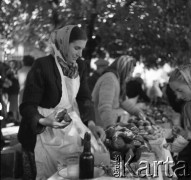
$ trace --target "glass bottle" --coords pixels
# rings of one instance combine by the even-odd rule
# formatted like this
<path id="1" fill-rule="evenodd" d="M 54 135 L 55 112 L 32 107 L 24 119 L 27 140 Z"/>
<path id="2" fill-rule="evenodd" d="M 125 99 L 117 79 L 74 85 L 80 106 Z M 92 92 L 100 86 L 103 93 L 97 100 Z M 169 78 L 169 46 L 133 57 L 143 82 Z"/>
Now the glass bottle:
<path id="1" fill-rule="evenodd" d="M 82 179 L 89 179 L 94 177 L 94 156 L 91 152 L 91 136 L 89 132 L 86 132 L 84 136 L 84 149 L 81 155 L 80 154 L 79 170 L 79 178 Z"/>

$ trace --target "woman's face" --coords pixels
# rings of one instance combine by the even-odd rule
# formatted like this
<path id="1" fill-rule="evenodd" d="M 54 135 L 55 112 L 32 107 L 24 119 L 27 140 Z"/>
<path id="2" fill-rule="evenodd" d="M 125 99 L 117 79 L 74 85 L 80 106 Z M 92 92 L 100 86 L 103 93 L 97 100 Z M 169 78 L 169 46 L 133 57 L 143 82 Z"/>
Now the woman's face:
<path id="1" fill-rule="evenodd" d="M 69 44 L 68 56 L 67 61 L 70 62 L 76 62 L 77 59 L 82 56 L 82 52 L 86 45 L 87 41 L 85 40 L 78 40 L 76 41 L 75 41 Z"/>
<path id="2" fill-rule="evenodd" d="M 175 93 L 177 97 L 177 99 L 180 99 L 186 101 L 191 101 L 191 90 L 188 85 L 182 82 L 176 81 L 172 81 L 174 82 L 170 82 L 169 84 L 171 88 Z"/>

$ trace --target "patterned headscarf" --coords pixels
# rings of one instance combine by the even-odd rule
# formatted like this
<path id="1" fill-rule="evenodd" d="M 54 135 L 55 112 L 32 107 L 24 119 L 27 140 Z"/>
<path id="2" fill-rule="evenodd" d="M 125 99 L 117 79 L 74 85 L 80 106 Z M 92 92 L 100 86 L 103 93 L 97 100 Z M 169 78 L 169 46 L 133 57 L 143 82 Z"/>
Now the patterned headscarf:
<path id="1" fill-rule="evenodd" d="M 133 70 L 136 63 L 136 60 L 131 56 L 126 55 L 122 55 L 117 59 L 107 68 L 105 72 L 113 72 L 118 78 L 120 82 L 120 98 L 122 101 L 125 100 L 126 96 L 126 84 L 125 80 L 128 76 L 130 79 L 132 71 Z"/>
<path id="2" fill-rule="evenodd" d="M 191 89 L 191 64 L 186 64 L 188 65 L 184 65 L 179 68 L 180 73 L 182 74 L 190 89 Z"/>
<path id="3" fill-rule="evenodd" d="M 191 103 L 190 101 L 186 103 L 183 109 L 182 117 L 183 121 L 183 125 L 187 133 L 188 139 L 191 140 L 191 110 L 190 112 L 191 108 Z M 178 68 L 180 72 L 184 78 L 188 85 L 191 91 L 191 64 L 186 64 L 188 65 L 184 65 L 179 68 Z"/>
<path id="4" fill-rule="evenodd" d="M 70 35 L 72 30 L 75 26 L 76 25 L 67 25 L 69 26 L 64 26 L 64 27 L 54 31 L 55 32 L 51 33 L 50 40 L 50 45 L 52 49 L 52 52 L 51 52 L 55 59 L 57 60 L 61 67 L 64 75 L 72 79 L 76 78 L 78 75 L 78 66 L 76 62 L 68 62 L 67 60 L 68 56 L 69 42 Z"/>
<path id="5" fill-rule="evenodd" d="M 135 59 L 133 57 L 126 55 L 124 55 L 120 57 L 117 61 L 117 69 L 120 79 L 122 79 L 124 81 L 126 78 L 127 77 L 131 75 L 130 73 L 132 73 L 132 69 L 134 69 L 135 63 Z"/>

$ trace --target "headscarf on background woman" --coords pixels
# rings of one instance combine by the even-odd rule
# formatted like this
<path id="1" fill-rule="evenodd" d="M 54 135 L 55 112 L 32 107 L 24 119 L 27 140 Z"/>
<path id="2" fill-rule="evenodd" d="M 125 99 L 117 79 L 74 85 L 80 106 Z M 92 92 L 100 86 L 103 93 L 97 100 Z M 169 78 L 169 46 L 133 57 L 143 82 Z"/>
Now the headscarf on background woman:
<path id="1" fill-rule="evenodd" d="M 124 56 L 121 56 L 116 60 L 108 67 L 104 73 L 108 72 L 112 72 L 116 75 L 120 82 L 120 99 L 121 101 L 125 100 L 126 96 L 126 84 L 127 78 L 130 79 L 130 77 L 134 68 L 136 64 L 136 60 L 132 57 L 127 55 L 122 55 Z"/>
<path id="2" fill-rule="evenodd" d="M 68 56 L 69 42 L 70 34 L 72 30 L 75 26 L 73 25 L 69 25 L 52 32 L 52 33 L 50 37 L 50 45 L 52 49 L 51 53 L 54 57 L 58 61 L 61 66 L 63 72 L 65 76 L 66 76 L 73 79 L 77 77 L 78 75 L 78 66 L 76 62 L 68 62 L 67 60 Z"/>
<path id="3" fill-rule="evenodd" d="M 187 64 L 189 65 L 184 65 L 179 68 L 180 73 L 182 74 L 190 89 L 191 89 L 191 64 Z"/>
<path id="4" fill-rule="evenodd" d="M 174 81 L 185 83 L 187 84 L 191 93 L 191 64 L 186 64 L 188 65 L 183 65 L 173 71 L 170 77 L 169 82 L 170 83 Z M 182 114 L 181 118 L 182 120 L 182 124 L 183 128 L 187 131 L 186 132 L 189 140 L 190 139 L 191 141 L 191 101 L 186 101 L 183 99 L 182 99 L 185 103 L 182 109 Z"/>
<path id="5" fill-rule="evenodd" d="M 188 135 L 188 139 L 191 140 L 191 102 L 187 103 L 186 102 L 184 109 L 183 107 L 183 111 L 182 116 L 184 124 L 183 125 L 185 129 L 186 130 Z M 187 65 L 185 65 L 180 67 L 179 70 L 182 75 L 187 83 L 190 89 L 191 92 L 191 64 Z"/>
<path id="6" fill-rule="evenodd" d="M 177 145 L 173 146 L 173 142 L 171 147 L 175 147 L 176 151 L 178 146 L 178 151 L 179 153 L 177 158 L 177 162 L 181 162 L 180 161 L 184 163 L 185 169 L 184 176 L 181 175 L 179 171 L 175 171 L 176 174 L 178 178 L 178 180 L 190 180 L 191 164 L 191 156 L 190 152 L 191 146 L 191 99 L 189 94 L 191 94 L 191 64 L 187 64 L 180 67 L 174 70 L 171 75 L 169 80 L 169 84 L 173 87 L 173 89 L 180 99 L 182 99 L 185 103 L 183 106 L 181 113 L 181 121 L 182 127 L 174 127 L 173 130 L 174 134 L 179 135 L 178 137 L 184 136 L 183 137 L 180 142 L 176 141 L 175 140 L 176 144 Z M 180 169 L 182 165 L 178 164 L 180 163 L 175 163 L 175 165 L 172 170 L 175 170 Z M 180 83 L 180 88 L 179 88 L 177 83 Z M 184 86 L 184 84 L 188 85 L 188 87 Z M 176 86 L 175 83 L 173 86 L 173 82 L 176 82 Z"/>

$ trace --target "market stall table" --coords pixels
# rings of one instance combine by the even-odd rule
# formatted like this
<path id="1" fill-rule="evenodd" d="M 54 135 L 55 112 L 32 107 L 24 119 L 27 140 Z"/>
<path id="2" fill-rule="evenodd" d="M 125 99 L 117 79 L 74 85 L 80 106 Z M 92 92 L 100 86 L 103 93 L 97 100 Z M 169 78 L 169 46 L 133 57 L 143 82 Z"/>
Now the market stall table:
<path id="1" fill-rule="evenodd" d="M 163 177 L 161 172 L 160 170 L 159 177 L 155 178 L 119 178 L 113 177 L 103 176 L 96 178 L 91 179 L 94 180 L 117 180 L 115 179 L 120 180 L 125 180 L 123 179 L 132 180 L 145 180 L 143 179 L 148 180 L 146 179 L 152 180 L 150 179 L 157 180 L 163 180 Z M 57 171 L 55 174 L 54 174 L 49 178 L 47 179 L 50 180 L 66 180 L 66 178 L 64 178 L 58 175 Z"/>
<path id="2" fill-rule="evenodd" d="M 163 148 L 163 144 L 167 143 L 166 142 L 166 139 L 165 139 L 168 135 L 170 131 L 168 130 L 171 129 L 171 123 L 165 121 L 165 123 L 154 126 L 157 128 L 153 128 L 157 133 L 155 134 L 159 135 L 160 132 L 160 135 L 161 143 L 159 144 L 154 148 L 152 148 L 152 152 L 151 153 L 155 154 L 153 159 L 148 156 L 146 156 L 144 160 L 150 163 L 147 159 L 151 159 L 153 164 L 156 162 L 162 161 L 163 163 L 167 161 L 166 160 L 173 162 L 173 160 L 171 154 L 169 150 Z M 122 180 L 126 179 L 133 180 L 165 180 L 168 178 L 168 180 L 169 180 L 173 179 L 168 177 L 167 176 L 166 170 L 165 167 L 167 167 L 163 164 L 157 166 L 158 170 L 158 177 L 154 178 L 149 177 L 145 178 L 127 178 L 129 177 L 117 178 L 117 179 Z M 103 175 L 103 176 L 95 178 L 93 179 L 96 180 L 116 180 L 116 178 L 117 177 L 112 177 L 107 175 Z M 59 175 L 57 171 L 56 173 L 51 176 L 48 180 L 63 180 L 64 178 L 60 176 Z M 173 174 L 172 167 L 172 165 L 169 165 L 169 171 L 172 175 Z M 136 124 L 135 121 L 135 119 L 133 119 L 128 123 Z M 146 126 L 142 126 L 143 129 L 144 127 L 147 131 L 150 127 Z M 159 137 L 158 137 L 153 141 L 158 141 Z M 151 135 L 153 139 L 154 134 L 151 134 Z M 150 125 L 151 127 L 151 123 L 150 121 Z M 152 146 L 149 142 L 148 144 L 149 144 Z M 139 128 L 138 125 L 137 128 Z M 138 123 L 138 120 L 137 121 Z M 139 122 L 140 124 L 140 121 Z M 147 123 L 148 125 L 148 122 Z"/>
<path id="3" fill-rule="evenodd" d="M 158 166 L 159 170 L 158 177 L 154 178 L 150 178 L 150 177 L 144 179 L 146 180 L 146 179 L 150 180 L 154 179 L 152 180 L 164 180 L 168 178 L 168 180 L 173 179 L 171 178 L 166 177 L 165 170 L 164 166 L 160 166 L 160 165 Z M 161 154 L 164 155 L 160 158 L 158 158 L 159 162 L 160 160 L 162 161 L 166 161 L 168 157 L 169 161 L 170 161 L 174 162 L 173 161 L 170 151 L 166 149 L 162 148 L 163 153 Z M 63 180 L 66 179 L 60 176 L 59 175 L 57 171 L 56 173 L 51 176 L 51 177 L 47 179 L 50 180 Z M 115 177 L 111 177 L 104 175 L 103 176 L 92 179 L 95 180 L 116 180 L 116 178 Z M 122 180 L 126 179 L 131 180 L 145 180 L 142 178 L 117 178 L 118 180 Z M 173 172 L 171 168 L 173 166 L 169 166 L 170 170 L 171 175 Z M 162 144 L 165 144 L 166 142 L 166 141 L 164 138 Z"/>
<path id="4" fill-rule="evenodd" d="M 163 180 L 163 176 L 162 171 L 160 166 L 159 165 L 159 170 L 158 177 L 154 178 L 149 178 L 151 177 L 145 178 L 139 178 L 131 177 L 133 178 L 128 177 L 120 178 L 112 177 L 105 175 L 91 179 L 94 180 L 117 180 L 115 179 L 122 180 L 126 179 L 131 180 Z M 61 177 L 57 171 L 56 173 L 55 173 L 49 178 L 47 179 L 50 180 L 67 180 L 65 179 L 70 180 L 67 178 Z"/>

